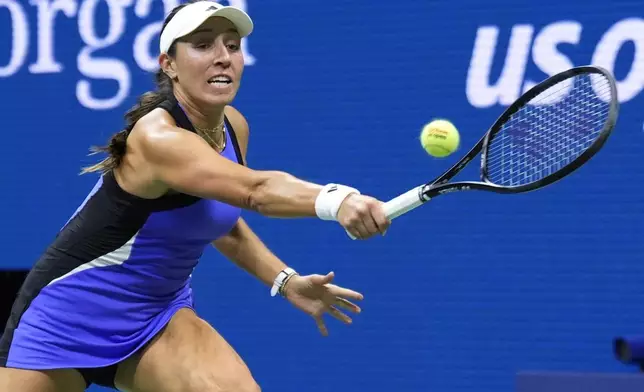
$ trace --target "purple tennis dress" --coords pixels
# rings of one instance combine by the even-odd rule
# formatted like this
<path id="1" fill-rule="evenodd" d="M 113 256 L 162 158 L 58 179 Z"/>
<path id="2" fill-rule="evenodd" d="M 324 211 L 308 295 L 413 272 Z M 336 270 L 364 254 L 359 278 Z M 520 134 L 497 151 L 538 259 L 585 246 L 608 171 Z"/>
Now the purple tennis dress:
<path id="1" fill-rule="evenodd" d="M 101 177 L 95 187 L 31 270 L 14 304 L 9 321 L 0 342 L 0 366 L 28 369 L 78 368 L 89 383 L 112 386 L 114 368 L 109 376 L 92 376 L 90 371 L 115 365 L 136 352 L 154 337 L 180 308 L 192 308 L 191 275 L 205 249 L 215 239 L 229 232 L 240 216 L 241 210 L 233 206 L 180 193 L 169 194 L 157 199 L 143 199 L 126 192 L 119 187 L 111 171 Z M 171 99 L 159 105 L 173 116 L 178 125 L 190 131 L 195 130 L 175 99 Z M 222 155 L 235 162 L 243 164 L 233 129 L 226 119 L 227 143 Z"/>

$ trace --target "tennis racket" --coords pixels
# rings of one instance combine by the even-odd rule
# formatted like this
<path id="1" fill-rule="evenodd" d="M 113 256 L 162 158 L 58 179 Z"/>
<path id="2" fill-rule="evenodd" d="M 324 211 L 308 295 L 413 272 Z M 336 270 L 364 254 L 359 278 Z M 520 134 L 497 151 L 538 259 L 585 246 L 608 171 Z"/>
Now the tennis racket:
<path id="1" fill-rule="evenodd" d="M 460 191 L 477 190 L 508 194 L 528 192 L 547 186 L 570 174 L 583 165 L 601 149 L 615 126 L 619 110 L 615 80 L 607 70 L 596 66 L 579 66 L 552 76 L 530 89 L 505 110 L 492 126 L 470 151 L 448 170 L 430 182 L 417 186 L 385 203 L 384 210 L 388 219 L 394 219 L 441 195 Z M 481 153 L 480 181 L 449 182 Z"/>

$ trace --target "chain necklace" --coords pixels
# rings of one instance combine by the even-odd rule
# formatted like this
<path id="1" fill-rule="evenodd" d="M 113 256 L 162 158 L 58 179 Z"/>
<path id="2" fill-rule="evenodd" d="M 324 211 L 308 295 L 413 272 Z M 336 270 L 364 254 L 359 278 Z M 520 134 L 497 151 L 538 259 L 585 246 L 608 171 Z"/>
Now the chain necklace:
<path id="1" fill-rule="evenodd" d="M 225 149 L 227 139 L 225 133 L 225 129 L 224 122 L 218 126 L 213 128 L 200 128 L 196 126 L 194 127 L 198 134 L 203 138 L 204 138 L 209 145 L 220 153 Z M 221 139 L 221 142 L 216 142 L 215 138 Z M 214 139 L 212 135 L 215 135 Z"/>

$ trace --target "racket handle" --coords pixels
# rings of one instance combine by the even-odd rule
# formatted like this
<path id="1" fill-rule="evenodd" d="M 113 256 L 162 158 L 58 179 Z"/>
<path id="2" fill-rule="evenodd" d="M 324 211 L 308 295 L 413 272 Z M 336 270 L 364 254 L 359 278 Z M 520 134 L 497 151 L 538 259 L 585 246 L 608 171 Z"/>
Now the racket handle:
<path id="1" fill-rule="evenodd" d="M 390 200 L 383 205 L 384 213 L 388 219 L 392 220 L 422 205 L 425 201 L 420 198 L 421 191 L 424 185 L 420 185 Z M 350 238 L 354 240 L 357 239 L 352 234 L 345 230 Z"/>
<path id="2" fill-rule="evenodd" d="M 386 216 L 391 220 L 416 208 L 423 204 L 425 202 L 420 198 L 421 190 L 423 185 L 414 188 L 392 199 L 384 204 L 383 208 Z"/>

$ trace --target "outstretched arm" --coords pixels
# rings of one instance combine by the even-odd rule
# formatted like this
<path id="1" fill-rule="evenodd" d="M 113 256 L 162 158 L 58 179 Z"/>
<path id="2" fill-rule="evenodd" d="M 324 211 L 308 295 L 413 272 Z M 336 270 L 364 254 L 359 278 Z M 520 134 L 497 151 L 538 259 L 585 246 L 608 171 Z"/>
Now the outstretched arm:
<path id="1" fill-rule="evenodd" d="M 131 133 L 128 148 L 139 153 L 146 163 L 146 170 L 153 182 L 173 190 L 207 199 L 215 199 L 242 208 L 256 211 L 266 216 L 279 217 L 317 217 L 338 222 L 355 237 L 364 239 L 385 231 L 390 223 L 382 209 L 382 203 L 371 197 L 361 195 L 353 188 L 334 184 L 320 185 L 307 182 L 285 172 L 254 170 L 231 161 L 217 153 L 198 135 L 178 128 L 169 114 L 160 110 L 139 121 Z M 234 124 L 235 131 L 242 130 Z"/>
<path id="2" fill-rule="evenodd" d="M 316 274 L 304 276 L 294 275 L 289 279 L 281 292 L 295 307 L 313 317 L 320 332 L 324 336 L 328 336 L 328 330 L 322 316 L 327 313 L 346 324 L 351 324 L 353 320 L 342 311 L 361 313 L 361 308 L 352 302 L 362 300 L 363 296 L 358 292 L 331 284 L 335 275 L 331 272 L 325 276 Z M 273 285 L 274 278 L 285 268 L 286 264 L 273 254 L 250 228 L 241 217 L 231 231 L 213 242 L 213 246 L 227 258 L 269 287 Z"/>

